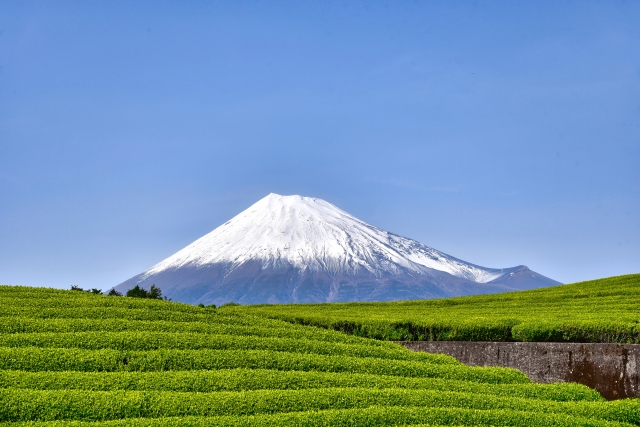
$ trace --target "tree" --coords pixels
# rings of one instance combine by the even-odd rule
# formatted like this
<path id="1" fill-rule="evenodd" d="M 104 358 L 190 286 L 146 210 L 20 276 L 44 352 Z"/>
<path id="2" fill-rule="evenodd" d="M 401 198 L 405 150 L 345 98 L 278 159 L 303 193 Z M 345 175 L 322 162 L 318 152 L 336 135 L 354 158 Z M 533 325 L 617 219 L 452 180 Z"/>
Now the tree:
<path id="1" fill-rule="evenodd" d="M 237 303 L 236 303 L 232 301 L 227 303 L 226 303 L 220 306 L 220 308 L 225 307 L 239 306 L 241 304 Z"/>
<path id="2" fill-rule="evenodd" d="M 160 289 L 154 285 L 156 284 L 152 284 L 149 291 L 148 290 L 147 298 L 154 299 L 162 299 L 162 293 Z"/>
<path id="3" fill-rule="evenodd" d="M 147 291 L 139 286 L 140 285 L 136 285 L 135 287 L 127 291 L 126 294 L 127 297 L 140 298 L 147 298 Z"/>
<path id="4" fill-rule="evenodd" d="M 89 289 L 91 290 L 86 290 L 76 285 L 72 285 L 71 288 L 71 290 L 76 291 L 87 292 L 95 294 L 102 294 L 102 291 L 99 289 L 95 288 Z"/>
<path id="5" fill-rule="evenodd" d="M 110 296 L 122 296 L 122 293 L 119 292 L 114 289 L 116 288 L 112 288 L 108 293 L 107 295 Z"/>
<path id="6" fill-rule="evenodd" d="M 158 299 L 162 299 L 169 301 L 166 297 L 163 298 L 161 289 L 154 284 L 153 283 L 148 291 L 138 285 L 131 289 L 126 292 L 127 297 L 139 298 Z"/>

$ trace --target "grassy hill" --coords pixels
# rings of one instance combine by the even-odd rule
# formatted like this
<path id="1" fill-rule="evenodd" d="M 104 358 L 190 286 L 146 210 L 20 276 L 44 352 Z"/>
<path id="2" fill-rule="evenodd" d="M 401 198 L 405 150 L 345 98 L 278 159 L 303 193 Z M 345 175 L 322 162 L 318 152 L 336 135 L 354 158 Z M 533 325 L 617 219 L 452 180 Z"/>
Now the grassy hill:
<path id="1" fill-rule="evenodd" d="M 11 426 L 277 426 L 289 425 L 336 426 L 428 425 L 503 426 L 553 425 L 558 426 L 621 426 L 640 425 L 640 403 L 637 399 L 606 402 L 594 391 L 576 384 L 533 384 L 519 371 L 501 368 L 471 368 L 445 356 L 411 352 L 393 343 L 361 338 L 321 328 L 298 325 L 226 309 L 216 310 L 163 301 L 87 294 L 83 292 L 0 286 L 0 424 Z"/>
<path id="2" fill-rule="evenodd" d="M 224 308 L 228 312 L 253 314 L 299 324 L 310 325 L 346 332 L 357 336 L 388 340 L 441 340 L 595 342 L 640 343 L 640 273 L 529 291 L 434 300 L 381 303 L 350 303 L 267 305 Z"/>

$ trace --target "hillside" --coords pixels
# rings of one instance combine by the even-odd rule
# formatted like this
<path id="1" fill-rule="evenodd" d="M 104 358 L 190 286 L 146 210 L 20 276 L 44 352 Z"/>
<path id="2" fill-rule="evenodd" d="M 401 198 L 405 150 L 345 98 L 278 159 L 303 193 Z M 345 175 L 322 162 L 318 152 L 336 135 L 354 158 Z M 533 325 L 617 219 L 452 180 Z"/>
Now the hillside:
<path id="1" fill-rule="evenodd" d="M 267 426 L 292 425 L 331 426 L 381 425 L 618 426 L 640 425 L 640 403 L 631 399 L 605 403 L 595 391 L 576 384 L 534 385 L 520 372 L 502 368 L 471 368 L 445 356 L 411 352 L 393 343 L 355 337 L 330 330 L 292 324 L 224 309 L 202 308 L 163 301 L 104 296 L 75 291 L 0 286 L 0 424 L 14 426 Z"/>
<path id="2" fill-rule="evenodd" d="M 254 314 L 301 324 L 313 325 L 342 331 L 358 336 L 390 340 L 533 341 L 640 343 L 640 273 L 541 289 L 498 294 L 433 300 L 378 303 L 348 303 L 305 305 L 270 305 L 234 307 L 227 310 L 239 313 Z"/>

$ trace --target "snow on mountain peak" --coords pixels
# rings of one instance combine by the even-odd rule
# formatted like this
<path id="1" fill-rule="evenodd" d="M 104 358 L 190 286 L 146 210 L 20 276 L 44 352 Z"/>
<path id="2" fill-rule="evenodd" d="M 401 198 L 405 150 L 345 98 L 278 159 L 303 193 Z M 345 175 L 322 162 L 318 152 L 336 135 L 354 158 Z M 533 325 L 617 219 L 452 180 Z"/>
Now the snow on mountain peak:
<path id="1" fill-rule="evenodd" d="M 248 261 L 259 261 L 264 269 L 293 267 L 297 269 L 351 275 L 368 272 L 378 276 L 384 273 L 399 273 L 406 270 L 428 275 L 430 270 L 442 271 L 474 282 L 485 283 L 506 275 L 507 270 L 485 268 L 470 264 L 423 245 L 414 240 L 395 235 L 363 222 L 324 200 L 296 195 L 286 196 L 271 193 L 224 224 L 143 273 L 142 279 L 164 271 L 176 269 L 186 266 L 199 268 L 214 264 L 228 264 L 230 271 Z"/>

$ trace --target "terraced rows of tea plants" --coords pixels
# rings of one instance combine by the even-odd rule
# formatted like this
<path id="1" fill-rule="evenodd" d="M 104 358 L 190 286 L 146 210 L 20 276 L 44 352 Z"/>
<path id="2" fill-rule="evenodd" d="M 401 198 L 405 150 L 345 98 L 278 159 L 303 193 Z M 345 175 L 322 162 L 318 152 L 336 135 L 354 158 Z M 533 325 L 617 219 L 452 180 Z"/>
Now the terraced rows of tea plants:
<path id="1" fill-rule="evenodd" d="M 325 328 L 347 332 L 356 336 L 388 340 L 512 341 L 630 343 L 640 343 L 640 273 L 529 291 L 434 300 L 381 303 L 351 303 L 238 306 L 225 308 L 225 312 L 253 314 L 298 324 L 319 326 Z"/>
<path id="2" fill-rule="evenodd" d="M 534 384 L 518 371 L 501 368 L 471 368 L 445 356 L 411 352 L 391 342 L 361 338 L 334 331 L 218 309 L 202 308 L 164 301 L 88 294 L 83 292 L 0 286 L 0 424 L 11 426 L 267 426 L 298 425 L 321 426 L 397 425 L 520 426 L 543 425 L 566 426 L 640 426 L 640 404 L 635 400 L 604 401 L 596 392 L 578 384 Z"/>

